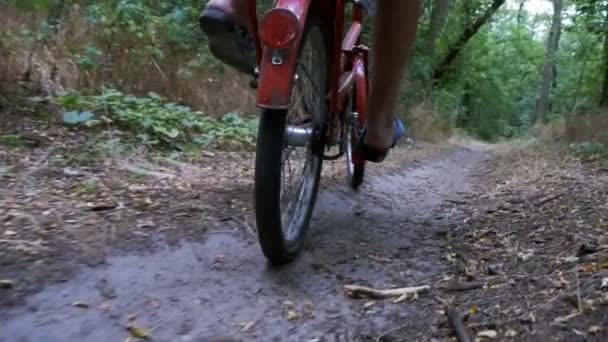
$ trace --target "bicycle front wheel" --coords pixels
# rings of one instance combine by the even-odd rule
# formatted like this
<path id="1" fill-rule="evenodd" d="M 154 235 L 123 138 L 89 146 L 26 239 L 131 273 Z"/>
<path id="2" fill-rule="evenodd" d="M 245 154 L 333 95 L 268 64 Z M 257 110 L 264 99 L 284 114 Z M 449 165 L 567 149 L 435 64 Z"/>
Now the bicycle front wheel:
<path id="1" fill-rule="evenodd" d="M 328 57 L 326 41 L 317 16 L 309 12 L 306 26 L 303 35 L 296 69 L 295 82 L 290 108 L 286 110 L 262 110 L 259 126 L 256 155 L 255 178 L 255 200 L 257 231 L 263 253 L 273 263 L 278 264 L 292 261 L 301 250 L 310 221 L 317 195 L 322 163 L 322 158 L 313 149 L 313 139 L 323 126 L 327 116 L 324 95 L 327 91 Z"/>

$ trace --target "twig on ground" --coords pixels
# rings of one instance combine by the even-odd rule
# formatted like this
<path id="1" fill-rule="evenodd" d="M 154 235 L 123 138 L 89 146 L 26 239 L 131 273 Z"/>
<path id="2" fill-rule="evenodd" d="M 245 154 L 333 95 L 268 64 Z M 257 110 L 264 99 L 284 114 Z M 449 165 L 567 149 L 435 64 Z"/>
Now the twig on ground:
<path id="1" fill-rule="evenodd" d="M 394 302 L 396 303 L 404 301 L 410 294 L 415 300 L 418 296 L 418 294 L 430 291 L 430 286 L 426 285 L 424 286 L 399 288 L 393 289 L 381 290 L 363 286 L 355 285 L 347 285 L 343 287 L 346 295 L 352 298 L 357 298 L 364 297 L 380 299 L 382 298 L 399 297 Z"/>
<path id="2" fill-rule="evenodd" d="M 386 331 L 381 334 L 376 338 L 376 342 L 381 342 L 383 338 L 392 333 L 400 330 L 406 327 L 409 324 L 405 323 L 407 324 L 404 324 Z"/>
<path id="3" fill-rule="evenodd" d="M 464 325 L 463 318 L 462 314 L 456 309 L 452 307 L 446 307 L 445 313 L 447 317 L 451 327 L 453 330 L 457 338 L 461 342 L 472 342 L 472 338 Z"/>
<path id="4" fill-rule="evenodd" d="M 578 273 L 576 273 L 577 292 L 577 299 L 578 309 L 578 313 L 582 313 L 583 312 L 582 307 L 581 297 L 580 288 L 580 283 Z"/>
<path id="5" fill-rule="evenodd" d="M 536 203 L 536 206 L 541 206 L 549 202 L 557 199 L 564 195 L 563 193 L 559 193 L 554 195 L 546 197 Z"/>

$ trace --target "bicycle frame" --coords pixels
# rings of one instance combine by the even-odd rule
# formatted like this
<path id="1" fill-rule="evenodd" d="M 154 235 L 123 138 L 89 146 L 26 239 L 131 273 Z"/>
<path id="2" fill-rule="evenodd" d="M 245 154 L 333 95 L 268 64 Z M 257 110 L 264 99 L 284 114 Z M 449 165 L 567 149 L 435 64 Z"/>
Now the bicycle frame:
<path id="1" fill-rule="evenodd" d="M 273 109 L 286 109 L 290 101 L 294 80 L 295 66 L 303 29 L 305 24 L 308 10 L 315 0 L 279 0 L 274 8 L 268 12 L 278 9 L 291 11 L 299 21 L 299 29 L 296 38 L 286 47 L 281 51 L 282 59 L 281 63 L 273 62 L 273 55 L 277 54 L 277 50 L 263 45 L 258 34 L 258 22 L 256 10 L 256 0 L 250 0 L 249 4 L 251 25 L 254 31 L 254 39 L 259 68 L 259 75 L 257 95 L 257 105 L 262 108 Z M 344 98 L 354 83 L 358 91 L 357 98 L 365 101 L 367 93 L 360 93 L 367 90 L 367 84 L 364 87 L 362 82 L 366 83 L 365 72 L 367 68 L 367 48 L 360 46 L 360 38 L 362 30 L 363 11 L 359 2 L 355 1 L 353 8 L 353 21 L 343 39 L 345 12 L 345 0 L 337 0 L 335 3 L 333 29 L 333 43 L 331 49 L 330 91 L 329 104 L 330 113 L 334 115 L 343 111 Z M 365 106 L 358 106 L 358 111 L 364 110 Z M 350 73 L 343 77 L 342 71 L 346 71 Z M 363 118 L 366 113 L 359 113 Z M 341 45 L 334 43 L 342 41 Z"/>

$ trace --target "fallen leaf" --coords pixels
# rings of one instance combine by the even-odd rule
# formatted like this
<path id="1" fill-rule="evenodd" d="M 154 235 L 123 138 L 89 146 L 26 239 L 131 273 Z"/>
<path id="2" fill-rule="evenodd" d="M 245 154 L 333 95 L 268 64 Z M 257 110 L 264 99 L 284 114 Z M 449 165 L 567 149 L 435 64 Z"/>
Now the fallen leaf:
<path id="1" fill-rule="evenodd" d="M 127 327 L 127 331 L 134 337 L 146 340 L 150 340 L 151 338 L 150 332 L 145 328 L 140 326 L 137 326 L 131 325 Z"/>
<path id="2" fill-rule="evenodd" d="M 601 332 L 604 329 L 600 326 L 591 326 L 589 329 L 589 333 L 593 334 L 597 334 Z"/>
<path id="3" fill-rule="evenodd" d="M 608 260 L 603 262 L 600 264 L 601 269 L 602 268 L 608 268 Z"/>
<path id="4" fill-rule="evenodd" d="M 481 332 L 477 333 L 477 337 L 482 338 L 490 339 L 494 339 L 497 338 L 497 332 L 494 330 L 486 330 L 484 331 L 479 331 Z"/>
<path id="5" fill-rule="evenodd" d="M 241 331 L 246 333 L 251 332 L 254 325 L 255 325 L 256 321 L 251 321 L 247 322 L 244 322 L 240 324 L 241 328 Z"/>
<path id="6" fill-rule="evenodd" d="M 11 289 L 14 287 L 14 283 L 12 280 L 8 279 L 0 279 L 0 289 Z"/>
<path id="7" fill-rule="evenodd" d="M 81 301 L 77 301 L 72 304 L 75 307 L 84 309 L 88 309 L 90 307 L 88 303 Z"/>
<path id="8" fill-rule="evenodd" d="M 6 236 L 12 236 L 17 235 L 17 232 L 9 229 L 10 230 L 6 230 L 3 235 Z"/>
<path id="9" fill-rule="evenodd" d="M 89 120 L 84 123 L 87 127 L 91 128 L 99 125 L 102 124 L 102 121 L 93 119 L 94 120 Z"/>
<path id="10" fill-rule="evenodd" d="M 288 310 L 286 314 L 286 316 L 287 320 L 292 321 L 293 321 L 297 320 L 301 318 L 301 315 L 297 312 L 294 310 Z"/>
<path id="11" fill-rule="evenodd" d="M 570 256 L 562 258 L 562 261 L 568 263 L 573 263 L 579 261 L 579 258 L 575 256 Z"/>
<path id="12" fill-rule="evenodd" d="M 451 263 L 455 261 L 457 257 L 457 254 L 455 253 L 450 253 L 446 255 L 446 257 L 447 261 Z"/>
<path id="13" fill-rule="evenodd" d="M 523 262 L 525 262 L 529 260 L 533 254 L 533 252 L 529 251 L 527 253 L 519 252 L 517 255 L 518 259 Z"/>
<path id="14" fill-rule="evenodd" d="M 556 281 L 554 283 L 556 288 L 562 288 L 566 285 L 570 284 L 570 282 L 566 280 L 561 272 L 560 272 L 557 277 Z"/>
<path id="15" fill-rule="evenodd" d="M 468 313 L 472 315 L 476 314 L 479 310 L 477 306 L 474 304 L 470 306 L 468 310 Z"/>
<path id="16" fill-rule="evenodd" d="M 600 289 L 605 290 L 603 289 L 608 289 L 608 277 L 604 277 L 606 278 L 603 278 L 601 284 Z"/>
<path id="17" fill-rule="evenodd" d="M 585 333 L 582 332 L 576 329 L 572 329 L 572 331 L 576 334 L 580 336 L 585 336 Z"/>
<path id="18" fill-rule="evenodd" d="M 363 306 L 364 309 L 368 309 L 372 307 L 375 303 L 376 302 L 371 301 L 370 302 L 366 302 Z"/>
<path id="19" fill-rule="evenodd" d="M 583 266 L 583 271 L 586 272 L 594 272 L 596 269 L 596 265 L 594 264 L 587 264 Z"/>

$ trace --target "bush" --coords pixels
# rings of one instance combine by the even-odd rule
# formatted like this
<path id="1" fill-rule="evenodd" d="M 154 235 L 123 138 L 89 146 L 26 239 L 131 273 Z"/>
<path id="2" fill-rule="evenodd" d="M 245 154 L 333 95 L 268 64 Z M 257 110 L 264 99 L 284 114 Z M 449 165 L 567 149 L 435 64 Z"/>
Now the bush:
<path id="1" fill-rule="evenodd" d="M 140 143 L 164 147 L 182 149 L 190 145 L 206 146 L 213 145 L 223 145 L 237 143 L 241 145 L 251 145 L 254 141 L 257 128 L 257 118 L 244 118 L 236 113 L 228 113 L 218 120 L 185 106 L 168 102 L 157 94 L 151 93 L 143 97 L 125 94 L 115 89 L 103 88 L 100 94 L 86 95 L 77 91 L 70 91 L 62 93 L 51 99 L 64 109 L 64 122 L 71 124 L 83 124 L 90 127 L 103 124 L 114 125 L 123 130 L 132 133 L 131 138 Z"/>

